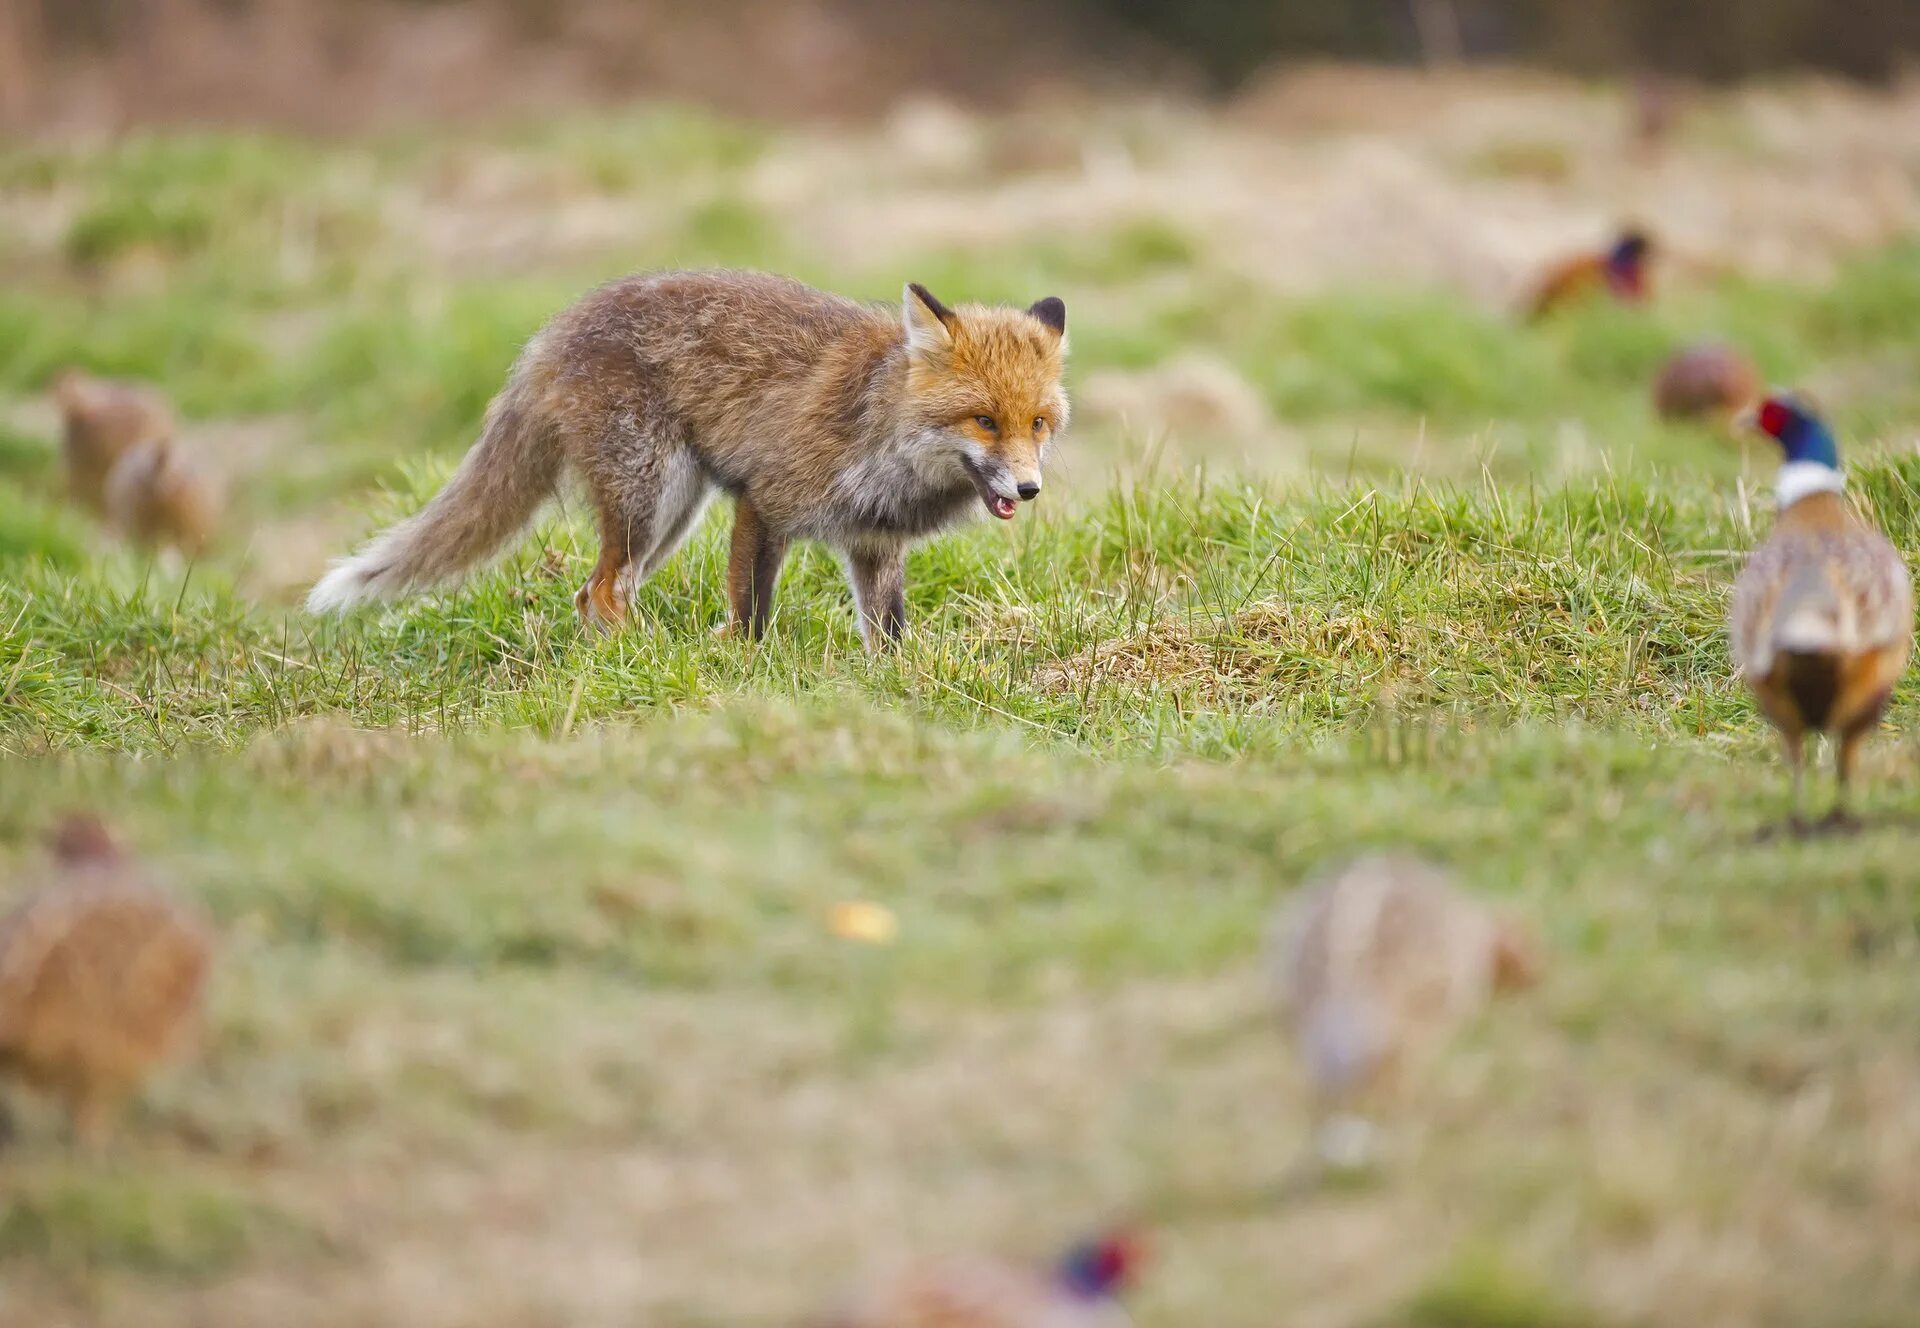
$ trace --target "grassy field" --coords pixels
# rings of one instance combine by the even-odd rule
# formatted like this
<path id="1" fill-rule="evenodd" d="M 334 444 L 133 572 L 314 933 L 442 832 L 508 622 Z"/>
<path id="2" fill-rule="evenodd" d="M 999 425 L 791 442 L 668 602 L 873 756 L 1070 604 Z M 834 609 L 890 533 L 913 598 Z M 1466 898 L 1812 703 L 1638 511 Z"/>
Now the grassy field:
<path id="1" fill-rule="evenodd" d="M 45 1107 L 22 1099 L 20 1138 L 0 1156 L 0 1322 L 42 1325 L 770 1325 L 799 1323 L 862 1270 L 909 1252 L 976 1245 L 1034 1257 L 1121 1213 L 1155 1232 L 1156 1258 L 1134 1303 L 1142 1325 L 1562 1328 L 1674 1323 L 1894 1326 L 1920 1298 L 1920 912 L 1910 881 L 1920 802 L 1910 687 L 1866 758 L 1865 834 L 1804 842 L 1767 836 L 1786 804 L 1771 741 L 1730 676 L 1721 623 L 1732 572 L 1769 519 L 1770 456 L 1651 418 L 1646 378 L 1670 349 L 1704 333 L 1738 340 L 1776 377 L 1816 386 L 1842 427 L 1858 494 L 1904 550 L 1920 546 L 1920 148 L 1911 101 L 1779 88 L 1703 105 L 1666 161 L 1636 161 L 1598 128 L 1605 91 L 1493 81 L 1308 108 L 1282 97 L 1214 113 L 1140 107 L 982 120 L 923 106 L 873 130 L 779 131 L 671 110 L 334 144 L 198 133 L 0 154 L 0 871 L 28 880 L 58 810 L 95 806 L 218 920 L 226 940 L 206 1053 L 149 1092 L 104 1165 L 71 1156 Z M 917 278 L 946 298 L 1067 299 L 1081 415 L 1040 505 L 919 550 L 909 566 L 912 635 L 896 655 L 862 654 L 836 566 L 817 550 L 791 563 L 772 637 L 755 649 L 719 639 L 725 532 L 717 518 L 638 597 L 632 631 L 584 637 L 570 603 L 593 549 L 571 508 L 470 586 L 339 625 L 306 619 L 296 596 L 329 556 L 425 496 L 458 458 L 521 339 L 581 288 L 630 268 L 711 262 L 771 266 L 879 299 Z M 1423 849 L 1533 924 L 1553 958 L 1542 989 L 1496 1010 L 1398 1111 L 1388 1165 L 1364 1184 L 1300 1187 L 1305 1098 L 1267 1000 L 1260 950 L 1269 914 L 1318 863 L 1375 844 Z M 164 383 L 233 499 L 223 543 L 191 568 L 117 549 L 61 503 L 44 382 L 66 362 Z M 1661 301 L 1648 313 L 1595 308 L 1528 330 L 1509 311 L 1533 261 L 1605 234 L 1618 196 L 1677 241 Z M 876 899 L 900 917 L 897 944 L 859 947 L 830 934 L 829 909 Z M 1838 219 L 1768 186 L 1808 175 L 1867 201 Z M 1368 226 L 1338 224 L 1360 198 L 1385 199 Z"/>

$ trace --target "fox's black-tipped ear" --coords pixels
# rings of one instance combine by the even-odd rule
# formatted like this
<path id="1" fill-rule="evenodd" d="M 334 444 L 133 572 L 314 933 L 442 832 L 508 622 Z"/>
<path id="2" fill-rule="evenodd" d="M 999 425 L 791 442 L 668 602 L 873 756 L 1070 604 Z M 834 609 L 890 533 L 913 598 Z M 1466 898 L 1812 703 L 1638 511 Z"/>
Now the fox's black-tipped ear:
<path id="1" fill-rule="evenodd" d="M 944 351 L 951 347 L 953 325 L 957 319 L 954 313 L 923 286 L 917 283 L 909 283 L 903 294 L 903 322 L 910 351 L 923 354 Z"/>
<path id="2" fill-rule="evenodd" d="M 1028 310 L 1030 314 L 1059 334 L 1064 335 L 1066 328 L 1066 306 L 1060 298 L 1050 296 L 1035 302 Z"/>

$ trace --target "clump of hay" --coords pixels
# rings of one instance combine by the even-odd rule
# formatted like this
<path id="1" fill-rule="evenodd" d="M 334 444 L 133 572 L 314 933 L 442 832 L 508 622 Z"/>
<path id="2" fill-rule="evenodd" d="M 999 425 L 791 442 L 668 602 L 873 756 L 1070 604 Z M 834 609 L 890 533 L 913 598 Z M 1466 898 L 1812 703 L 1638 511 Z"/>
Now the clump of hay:
<path id="1" fill-rule="evenodd" d="M 1088 375 L 1075 397 L 1080 417 L 1143 433 L 1164 434 L 1179 438 L 1198 437 L 1253 438 L 1269 432 L 1273 425 L 1264 399 L 1235 369 L 1216 358 L 1196 354 L 1182 356 L 1145 371 L 1104 370 Z"/>

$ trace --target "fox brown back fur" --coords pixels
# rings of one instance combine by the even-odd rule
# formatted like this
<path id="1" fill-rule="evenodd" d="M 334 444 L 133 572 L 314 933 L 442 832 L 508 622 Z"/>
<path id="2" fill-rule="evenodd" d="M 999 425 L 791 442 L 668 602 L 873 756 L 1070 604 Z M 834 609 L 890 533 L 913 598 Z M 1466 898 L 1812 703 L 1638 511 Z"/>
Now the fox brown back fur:
<path id="1" fill-rule="evenodd" d="M 909 544 L 963 517 L 976 502 L 1003 520 L 1040 492 L 1045 456 L 1069 417 L 1061 378 L 1066 347 L 1064 304 L 1047 298 L 1026 309 L 968 305 L 951 310 L 918 285 L 907 288 L 900 311 L 862 304 L 784 278 L 752 272 L 667 272 L 633 277 L 602 287 L 556 317 L 530 342 L 490 408 L 481 439 L 429 505 L 336 567 L 312 590 L 308 608 L 321 613 L 450 581 L 494 553 L 523 528 L 568 470 L 584 481 L 597 515 L 601 557 L 575 599 L 584 622 L 609 627 L 623 620 L 632 589 L 676 551 L 715 491 L 726 490 L 737 504 L 728 582 L 732 626 L 752 636 L 765 630 L 780 566 L 793 539 L 822 540 L 844 555 L 868 644 L 897 636 L 904 626 L 904 555 Z"/>

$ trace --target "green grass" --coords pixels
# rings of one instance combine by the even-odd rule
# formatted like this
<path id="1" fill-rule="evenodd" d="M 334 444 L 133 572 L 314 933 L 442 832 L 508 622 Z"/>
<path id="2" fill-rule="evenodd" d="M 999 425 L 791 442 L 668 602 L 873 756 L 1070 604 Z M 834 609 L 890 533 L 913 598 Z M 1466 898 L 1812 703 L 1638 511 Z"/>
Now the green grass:
<path id="1" fill-rule="evenodd" d="M 1920 914 L 1906 868 L 1920 823 L 1910 684 L 1866 759 L 1866 834 L 1806 842 L 1764 837 L 1785 806 L 1770 738 L 1730 675 L 1722 624 L 1732 574 L 1767 522 L 1765 458 L 1649 417 L 1646 377 L 1674 346 L 1709 333 L 1744 344 L 1770 374 L 1826 388 L 1864 506 L 1904 550 L 1920 547 L 1920 459 L 1899 444 L 1920 406 L 1920 243 L 1860 253 L 1818 282 L 1720 277 L 1682 285 L 1648 312 L 1589 307 L 1537 330 L 1445 291 L 1368 286 L 1285 298 L 1245 281 L 1191 217 L 1146 211 L 1071 234 L 830 261 L 782 190 L 835 164 L 814 138 L 682 112 L 629 111 L 450 137 L 417 133 L 328 145 L 209 133 L 0 155 L 0 186 L 60 214 L 1 295 L 0 527 L 0 894 L 38 879 L 40 834 L 63 808 L 95 807 L 217 922 L 224 941 L 205 1052 L 150 1088 L 104 1164 L 69 1155 L 43 1103 L 0 1159 L 0 1313 L 39 1322 L 259 1322 L 262 1304 L 306 1306 L 287 1322 L 520 1322 L 791 1323 L 825 1302 L 853 1269 L 905 1248 L 1046 1249 L 1119 1212 L 1154 1226 L 1162 1251 L 1136 1305 L 1140 1323 L 1262 1328 L 1295 1306 L 1334 1322 L 1441 1328 L 1693 1322 L 1899 1322 L 1917 1286 L 1890 1233 L 1910 1224 Z M 979 524 L 914 552 L 908 641 L 879 658 L 859 649 L 840 569 L 819 549 L 795 555 L 766 642 L 720 640 L 726 523 L 716 517 L 638 594 L 629 631 L 585 636 L 571 604 L 595 551 L 575 502 L 467 585 L 333 624 L 293 607 L 319 551 L 279 583 L 261 571 L 313 526 L 330 553 L 421 502 L 449 473 L 523 339 L 580 289 L 628 268 L 685 261 L 774 265 L 880 300 L 914 277 L 952 300 L 1067 298 L 1078 374 L 1144 370 L 1198 351 L 1234 367 L 1288 433 L 1229 453 L 1195 430 L 1143 439 L 1091 416 L 1070 435 L 1045 499 L 1009 526 Z M 1388 844 L 1431 853 L 1542 936 L 1552 967 L 1539 993 L 1496 1009 L 1394 1113 L 1392 1165 L 1365 1187 L 1299 1185 L 1306 1098 L 1269 1009 L 1261 949 L 1272 910 L 1328 858 Z M 61 501 L 54 440 L 26 401 L 66 362 L 162 382 L 238 496 L 230 540 L 192 567 L 114 547 Z M 853 898 L 893 910 L 898 942 L 866 947 L 832 935 L 830 910 Z M 1520 137 L 1469 169 L 1551 184 L 1565 163 Z"/>
<path id="2" fill-rule="evenodd" d="M 78 1282 L 104 1269 L 121 1269 L 203 1281 L 235 1265 L 252 1246 L 261 1246 L 280 1219 L 237 1195 L 170 1178 L 116 1177 L 101 1173 L 19 1177 L 0 1198 L 0 1267 L 31 1263 Z"/>
<path id="3" fill-rule="evenodd" d="M 1495 1257 L 1469 1252 L 1440 1274 L 1411 1300 L 1403 1312 L 1383 1320 L 1381 1328 L 1512 1328 L 1592 1328 L 1598 1321 L 1593 1315 L 1566 1305 L 1556 1293 L 1512 1272 Z"/>
<path id="4" fill-rule="evenodd" d="M 1750 726 L 1750 705 L 1732 683 L 1723 636 L 1726 584 L 1763 513 L 1711 489 L 1636 480 L 1535 492 L 1403 482 L 1396 490 L 1341 486 L 1282 495 L 1263 487 L 1171 480 L 1083 503 L 1067 516 L 1031 514 L 1013 531 L 979 528 L 919 550 L 909 564 L 914 638 L 896 655 L 870 660 L 858 648 L 839 568 L 818 552 L 802 552 L 787 573 L 772 640 L 747 652 L 708 633 L 723 618 L 724 530 L 715 522 L 637 596 L 633 629 L 606 641 L 579 632 L 571 596 L 592 562 L 591 535 L 579 519 L 547 524 L 503 565 L 459 590 L 336 625 L 287 611 L 263 611 L 195 576 L 127 563 L 113 592 L 76 595 L 70 576 L 27 563 L 0 592 L 0 616 L 16 625 L 0 665 L 19 676 L 0 731 L 17 750 L 92 746 L 170 751 L 182 743 L 243 744 L 260 730 L 319 713 L 374 727 L 556 729 L 740 697 L 802 698 L 851 692 L 964 727 L 1011 725 L 1101 751 L 1199 752 L 1220 757 L 1345 731 L 1393 703 L 1496 720 L 1580 720 L 1654 734 L 1731 732 Z M 1919 466 L 1901 458 L 1856 467 L 1856 486 L 1897 542 L 1920 538 Z M 423 470 L 397 508 L 413 507 L 439 480 Z"/>

